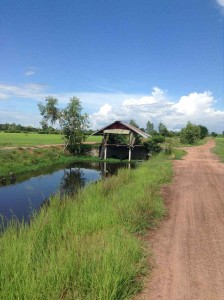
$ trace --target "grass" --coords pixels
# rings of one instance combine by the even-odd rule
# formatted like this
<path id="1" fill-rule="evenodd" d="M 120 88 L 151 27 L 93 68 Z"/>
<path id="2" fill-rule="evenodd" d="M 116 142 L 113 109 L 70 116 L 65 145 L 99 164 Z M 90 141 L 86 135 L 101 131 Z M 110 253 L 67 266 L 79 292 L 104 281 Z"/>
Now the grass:
<path id="1" fill-rule="evenodd" d="M 62 149 L 51 147 L 52 148 L 40 149 L 36 149 L 32 150 L 26 149 L 5 150 L 0 151 L 0 163 L 1 167 L 0 172 L 0 176 L 7 176 L 11 172 L 16 174 L 24 172 L 33 171 L 57 164 L 73 162 L 73 161 L 77 160 L 77 157 L 74 157 L 68 154 L 64 153 Z"/>
<path id="2" fill-rule="evenodd" d="M 96 162 L 101 161 L 99 157 L 95 157 L 86 155 L 77 155 L 75 156 L 63 151 L 62 149 L 55 147 L 49 147 L 51 148 L 35 149 L 25 149 L 21 148 L 10 150 L 0 150 L 0 166 L 1 164 L 0 172 L 0 176 L 8 176 L 10 172 L 16 174 L 33 171 L 37 171 L 39 170 L 57 165 L 74 162 Z M 116 159 L 107 159 L 106 162 L 120 162 L 120 160 Z M 83 145 L 86 150 L 93 146 L 88 145 Z"/>
<path id="3" fill-rule="evenodd" d="M 201 139 L 197 141 L 195 142 L 197 143 L 191 144 L 180 144 L 180 148 L 181 146 L 184 147 L 191 147 L 204 145 L 208 140 L 208 138 L 203 138 L 205 139 Z"/>
<path id="4" fill-rule="evenodd" d="M 175 160 L 183 159 L 181 158 L 187 154 L 187 153 L 186 151 L 181 149 L 175 148 L 174 150 L 173 148 L 172 155 L 172 159 L 177 159 Z"/>
<path id="5" fill-rule="evenodd" d="M 172 175 L 172 163 L 164 154 L 160 154 L 133 170 L 121 169 L 117 175 L 91 185 L 80 191 L 76 198 L 67 198 L 63 201 L 57 196 L 52 198 L 48 207 L 44 207 L 33 219 L 30 225 L 24 224 L 19 225 L 11 224 L 0 238 L 0 299 L 71 299 L 104 300 L 116 300 L 129 299 L 141 289 L 141 278 L 147 269 L 147 259 L 143 243 L 137 237 L 148 229 L 154 227 L 165 212 L 164 206 L 159 192 L 161 185 L 170 182 Z"/>
<path id="6" fill-rule="evenodd" d="M 224 163 L 224 138 L 222 137 L 217 137 L 216 139 L 215 137 L 216 146 L 214 150 L 214 151 L 220 158 Z"/>
<path id="7" fill-rule="evenodd" d="M 0 147 L 14 147 L 31 146 L 44 145 L 59 144 L 63 144 L 63 140 L 61 135 L 53 134 L 47 134 L 27 133 L 8 133 L 0 132 Z M 98 136 L 89 136 L 86 141 L 89 142 L 93 142 L 100 143 L 102 139 L 102 137 Z"/>
<path id="8" fill-rule="evenodd" d="M 101 143 L 102 141 L 102 136 L 88 136 L 86 140 L 86 142 L 88 142 Z"/>

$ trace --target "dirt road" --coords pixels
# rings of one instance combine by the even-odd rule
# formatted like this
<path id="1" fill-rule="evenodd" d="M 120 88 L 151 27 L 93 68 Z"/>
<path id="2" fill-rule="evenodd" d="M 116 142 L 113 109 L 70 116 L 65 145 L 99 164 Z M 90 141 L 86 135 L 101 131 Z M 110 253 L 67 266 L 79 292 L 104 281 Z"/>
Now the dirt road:
<path id="1" fill-rule="evenodd" d="M 224 299 L 224 163 L 219 162 L 218 158 L 210 151 L 215 145 L 212 139 L 205 145 L 186 149 L 188 153 L 183 160 L 173 162 L 175 175 L 173 184 L 164 190 L 165 199 L 168 210 L 168 216 L 162 223 L 159 229 L 155 230 L 150 236 L 148 242 L 153 253 L 154 261 L 153 263 L 154 267 L 150 277 L 145 284 L 145 290 L 137 299 L 158 300 L 213 300 Z"/>

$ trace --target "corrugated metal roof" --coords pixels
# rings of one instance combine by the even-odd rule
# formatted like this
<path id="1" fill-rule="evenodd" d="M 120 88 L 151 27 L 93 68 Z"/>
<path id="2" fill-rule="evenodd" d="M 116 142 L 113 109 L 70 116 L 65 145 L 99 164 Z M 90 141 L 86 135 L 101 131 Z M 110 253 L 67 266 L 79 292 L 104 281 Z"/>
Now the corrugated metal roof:
<path id="1" fill-rule="evenodd" d="M 129 124 L 125 123 L 121 121 L 115 121 L 99 130 L 92 134 L 93 135 L 102 135 L 104 134 L 104 130 L 107 130 L 108 129 L 117 123 L 117 124 L 119 128 L 119 124 L 122 125 L 120 129 L 125 129 L 122 127 L 126 127 L 125 128 L 130 130 L 135 133 L 145 138 L 148 138 L 149 136 L 149 135 L 138 128 L 135 127 Z"/>

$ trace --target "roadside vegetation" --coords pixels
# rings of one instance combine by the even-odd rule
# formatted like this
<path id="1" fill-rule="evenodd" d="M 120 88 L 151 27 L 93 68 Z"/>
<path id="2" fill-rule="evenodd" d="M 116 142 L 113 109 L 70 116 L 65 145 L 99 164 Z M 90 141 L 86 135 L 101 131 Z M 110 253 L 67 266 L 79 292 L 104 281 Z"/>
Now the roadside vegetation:
<path id="1" fill-rule="evenodd" d="M 220 158 L 224 163 L 224 137 L 217 137 L 215 138 L 216 146 L 214 150 L 214 151 Z"/>
<path id="2" fill-rule="evenodd" d="M 160 194 L 161 185 L 168 183 L 172 177 L 172 163 L 164 153 L 159 155 L 144 163 L 136 170 L 120 169 L 117 175 L 91 185 L 80 191 L 76 198 L 66 198 L 62 200 L 57 196 L 52 198 L 48 206 L 44 206 L 41 210 L 33 219 L 30 224 L 11 224 L 0 238 L 1 259 L 0 264 L 0 299 L 79 299 L 115 300 L 128 299 L 141 289 L 141 276 L 147 272 L 147 257 L 144 251 L 144 244 L 137 238 L 148 229 L 154 227 L 165 212 L 164 206 Z"/>

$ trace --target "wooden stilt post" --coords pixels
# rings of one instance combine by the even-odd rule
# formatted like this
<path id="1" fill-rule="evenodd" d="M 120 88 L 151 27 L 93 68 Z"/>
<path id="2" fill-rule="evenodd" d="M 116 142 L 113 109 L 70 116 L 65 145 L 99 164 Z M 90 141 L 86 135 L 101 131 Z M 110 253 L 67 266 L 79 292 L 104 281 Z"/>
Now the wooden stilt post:
<path id="1" fill-rule="evenodd" d="M 104 160 L 108 159 L 107 158 L 107 146 L 105 144 L 104 151 Z"/>
<path id="2" fill-rule="evenodd" d="M 106 134 L 104 134 L 104 160 L 108 159 L 107 158 L 107 143 Z"/>
<path id="3" fill-rule="evenodd" d="M 129 145 L 129 163 L 131 160 L 131 147 Z"/>
<path id="4" fill-rule="evenodd" d="M 131 160 L 131 132 L 129 135 L 129 163 Z"/>

